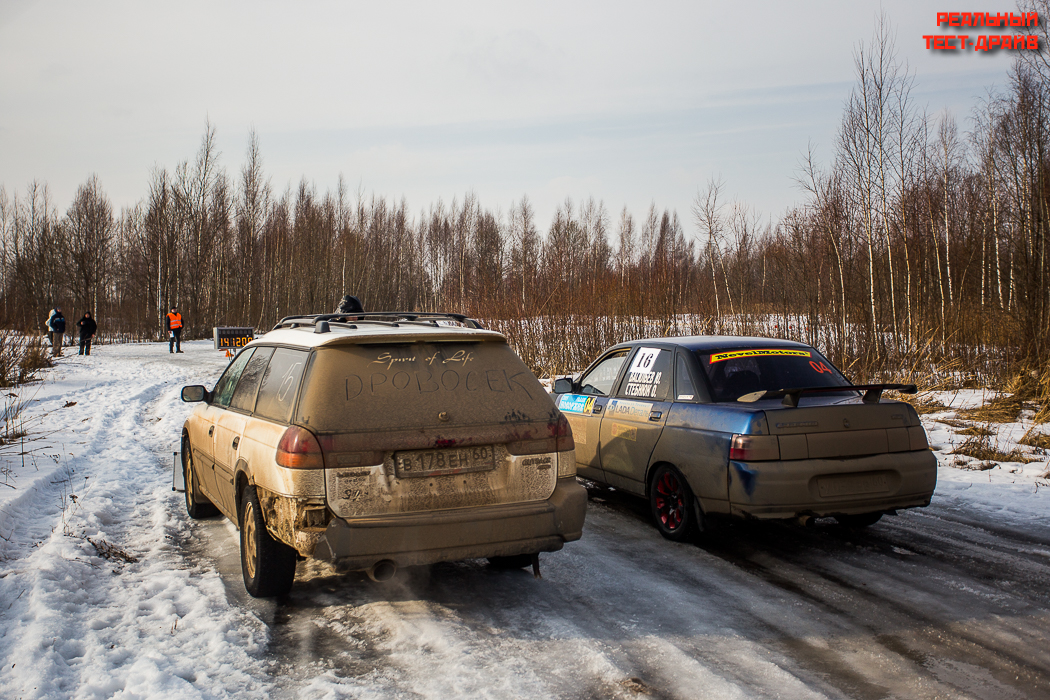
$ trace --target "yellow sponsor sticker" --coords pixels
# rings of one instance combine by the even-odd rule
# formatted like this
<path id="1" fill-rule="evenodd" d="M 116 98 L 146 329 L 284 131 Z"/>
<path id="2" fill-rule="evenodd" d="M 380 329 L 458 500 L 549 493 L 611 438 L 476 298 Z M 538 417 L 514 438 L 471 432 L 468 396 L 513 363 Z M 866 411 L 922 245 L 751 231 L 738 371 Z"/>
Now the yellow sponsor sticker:
<path id="1" fill-rule="evenodd" d="M 613 438 L 619 438 L 630 441 L 637 441 L 637 428 L 616 423 L 613 423 L 611 427 L 611 433 Z"/>
<path id="2" fill-rule="evenodd" d="M 787 349 L 751 349 L 747 350 L 732 351 L 714 354 L 710 355 L 710 363 L 713 364 L 717 362 L 733 359 L 751 357 L 780 356 L 811 357 L 810 351 Z"/>

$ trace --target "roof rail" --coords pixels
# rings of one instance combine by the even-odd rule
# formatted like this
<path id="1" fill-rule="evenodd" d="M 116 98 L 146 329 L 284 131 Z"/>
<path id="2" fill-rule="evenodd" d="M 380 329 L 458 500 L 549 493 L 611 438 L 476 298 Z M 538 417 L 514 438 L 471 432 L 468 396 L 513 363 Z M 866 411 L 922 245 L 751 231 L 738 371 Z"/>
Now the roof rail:
<path id="1" fill-rule="evenodd" d="M 457 322 L 468 328 L 484 329 L 483 325 L 478 321 L 462 314 L 435 312 L 378 311 L 373 312 L 333 313 L 285 316 L 274 326 L 273 330 L 303 326 L 312 326 L 324 321 L 342 327 L 354 327 L 360 323 L 394 326 L 404 323 L 410 323 L 424 325 L 437 325 L 438 320 L 448 320 Z"/>

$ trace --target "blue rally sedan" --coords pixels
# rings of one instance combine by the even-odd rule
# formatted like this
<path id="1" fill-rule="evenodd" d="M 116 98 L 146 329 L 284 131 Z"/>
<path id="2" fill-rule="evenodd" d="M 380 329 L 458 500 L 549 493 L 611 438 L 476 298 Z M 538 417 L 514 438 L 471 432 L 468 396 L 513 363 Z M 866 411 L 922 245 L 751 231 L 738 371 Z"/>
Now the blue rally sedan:
<path id="1" fill-rule="evenodd" d="M 555 382 L 558 405 L 572 426 L 578 475 L 647 498 L 657 527 L 666 538 L 684 541 L 700 531 L 711 516 L 775 519 L 834 516 L 843 525 L 862 528 L 899 509 L 929 505 L 936 483 L 936 462 L 915 409 L 906 402 L 883 399 L 884 390 L 915 394 L 916 386 L 896 384 L 853 385 L 813 347 L 797 342 L 757 337 L 699 336 L 640 340 L 619 344 L 602 353 L 576 380 L 560 379 Z"/>

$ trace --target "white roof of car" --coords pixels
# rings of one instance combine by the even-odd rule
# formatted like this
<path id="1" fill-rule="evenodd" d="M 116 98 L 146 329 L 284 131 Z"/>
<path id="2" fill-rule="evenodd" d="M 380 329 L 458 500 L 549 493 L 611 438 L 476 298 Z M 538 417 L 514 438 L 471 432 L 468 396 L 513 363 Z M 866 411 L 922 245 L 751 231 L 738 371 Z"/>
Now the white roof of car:
<path id="1" fill-rule="evenodd" d="M 317 333 L 313 323 L 293 328 L 282 327 L 257 337 L 248 345 L 273 344 L 299 346 L 307 348 L 331 345 L 386 342 L 428 342 L 437 340 L 488 341 L 506 341 L 505 336 L 495 331 L 471 328 L 455 325 L 433 325 L 418 323 L 401 322 L 397 326 L 359 321 L 354 328 L 336 323 L 329 323 L 329 332 Z"/>

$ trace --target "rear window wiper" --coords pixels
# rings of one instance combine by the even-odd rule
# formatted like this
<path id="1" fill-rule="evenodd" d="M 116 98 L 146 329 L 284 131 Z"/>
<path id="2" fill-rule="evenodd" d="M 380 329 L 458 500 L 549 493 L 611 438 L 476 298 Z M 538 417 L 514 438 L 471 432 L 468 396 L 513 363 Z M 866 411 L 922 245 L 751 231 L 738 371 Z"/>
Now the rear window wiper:
<path id="1" fill-rule="evenodd" d="M 756 391 L 741 396 L 736 400 L 740 402 L 751 403 L 761 400 L 783 397 L 783 405 L 791 407 L 797 407 L 802 394 L 821 393 L 835 393 L 845 391 L 864 391 L 862 402 L 872 404 L 879 402 L 883 391 L 895 391 L 906 394 L 917 394 L 917 388 L 915 384 L 869 384 L 861 385 L 828 386 Z"/>

